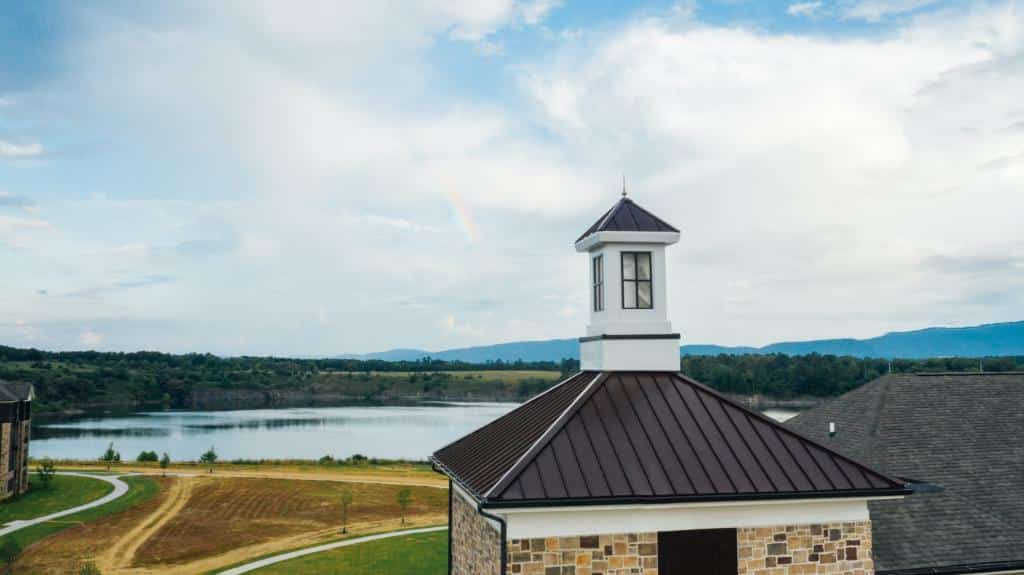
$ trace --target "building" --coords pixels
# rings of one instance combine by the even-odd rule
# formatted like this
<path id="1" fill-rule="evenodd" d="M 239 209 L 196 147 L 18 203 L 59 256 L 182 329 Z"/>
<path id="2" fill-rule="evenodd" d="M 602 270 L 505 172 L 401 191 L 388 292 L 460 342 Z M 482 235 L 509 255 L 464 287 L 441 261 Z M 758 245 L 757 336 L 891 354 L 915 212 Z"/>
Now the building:
<path id="1" fill-rule="evenodd" d="M 28 457 L 30 433 L 31 402 L 33 398 L 33 389 L 31 384 L 0 382 L 0 500 L 21 494 L 28 489 Z"/>
<path id="2" fill-rule="evenodd" d="M 786 422 L 796 431 L 891 474 L 911 479 L 915 495 L 900 501 L 873 501 L 869 503 L 875 537 L 874 551 L 878 573 L 888 575 L 987 573 L 1024 573 L 1024 373 L 889 374 Z M 836 431 L 829 437 L 829 423 Z"/>
<path id="3" fill-rule="evenodd" d="M 667 313 L 667 248 L 679 240 L 679 231 L 632 201 L 625 195 L 576 241 L 576 249 L 589 257 L 590 324 L 581 342 L 581 371 L 500 418 L 434 453 L 434 467 L 450 478 L 450 571 L 457 575 L 579 575 L 864 574 L 874 573 L 868 501 L 904 497 L 906 485 L 802 436 L 679 373 L 679 334 L 673 332 Z"/>

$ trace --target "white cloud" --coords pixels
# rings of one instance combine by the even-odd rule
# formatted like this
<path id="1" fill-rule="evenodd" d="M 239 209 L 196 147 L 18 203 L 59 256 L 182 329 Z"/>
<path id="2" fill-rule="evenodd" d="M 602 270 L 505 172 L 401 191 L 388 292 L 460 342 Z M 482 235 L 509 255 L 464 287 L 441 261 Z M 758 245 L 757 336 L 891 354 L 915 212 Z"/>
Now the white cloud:
<path id="1" fill-rule="evenodd" d="M 569 43 L 542 63 L 524 68 L 522 86 L 533 97 L 541 120 L 573 146 L 612 165 L 642 165 L 641 177 L 630 179 L 634 198 L 684 229 L 683 240 L 674 250 L 672 313 L 692 340 L 745 343 L 835 335 L 872 335 L 886 330 L 933 324 L 996 321 L 1024 313 L 1020 298 L 1004 301 L 1001 315 L 970 316 L 935 303 L 953 297 L 958 288 L 938 280 L 926 263 L 929 249 L 950 249 L 966 241 L 977 248 L 1008 243 L 1024 250 L 1024 236 L 1011 220 L 1024 208 L 1024 171 L 1012 160 L 1024 147 L 1020 134 L 1009 129 L 1022 113 L 1014 95 L 1024 93 L 1022 16 L 1012 3 L 922 16 L 891 35 L 874 38 L 831 39 L 818 36 L 778 35 L 736 27 L 674 26 L 667 18 L 645 18 L 608 32 L 581 48 Z"/>
<path id="2" fill-rule="evenodd" d="M 819 12 L 823 5 L 823 1 L 818 1 L 794 3 L 788 6 L 787 13 L 792 16 L 812 16 Z"/>
<path id="3" fill-rule="evenodd" d="M 25 143 L 21 144 L 3 140 L 0 140 L 0 158 L 17 159 L 38 157 L 44 154 L 44 149 L 42 145 L 38 143 Z"/>
<path id="4" fill-rule="evenodd" d="M 80 335 L 79 340 L 81 344 L 89 348 L 96 348 L 102 345 L 104 338 L 103 334 L 92 330 L 82 331 Z"/>
<path id="5" fill-rule="evenodd" d="M 857 0 L 846 6 L 843 12 L 845 18 L 863 20 L 870 22 L 877 22 L 891 16 L 905 14 L 936 4 L 938 0 Z"/>

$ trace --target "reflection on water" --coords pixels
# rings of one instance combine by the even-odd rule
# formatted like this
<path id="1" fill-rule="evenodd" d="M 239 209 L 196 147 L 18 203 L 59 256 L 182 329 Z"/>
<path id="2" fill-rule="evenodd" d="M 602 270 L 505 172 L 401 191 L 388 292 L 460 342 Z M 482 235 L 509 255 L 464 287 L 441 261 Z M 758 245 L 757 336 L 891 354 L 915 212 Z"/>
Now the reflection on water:
<path id="1" fill-rule="evenodd" d="M 182 411 L 137 413 L 125 416 L 86 417 L 53 423 L 36 422 L 30 449 L 33 457 L 97 459 L 112 441 L 125 459 L 133 459 L 142 451 L 168 452 L 173 459 L 194 460 L 212 445 L 223 459 L 315 459 L 325 455 L 343 458 L 356 453 L 383 458 L 425 459 L 434 451 L 514 408 L 512 403 L 476 403 L 442 404 L 435 403 L 410 406 L 357 406 L 318 408 L 294 408 L 224 411 Z M 784 421 L 797 412 L 767 409 L 768 416 Z"/>
<path id="2" fill-rule="evenodd" d="M 87 417 L 53 423 L 39 422 L 33 427 L 32 457 L 96 459 L 112 440 L 125 459 L 132 459 L 144 450 L 167 452 L 175 459 L 195 459 L 212 445 L 223 459 L 295 458 L 314 459 L 326 455 L 345 457 L 357 453 L 384 458 L 424 459 L 437 449 L 514 408 L 512 403 L 475 403 L 445 404 L 434 403 L 411 406 L 356 406 L 321 408 L 294 408 L 224 411 L 182 411 L 137 413 L 126 416 Z"/>

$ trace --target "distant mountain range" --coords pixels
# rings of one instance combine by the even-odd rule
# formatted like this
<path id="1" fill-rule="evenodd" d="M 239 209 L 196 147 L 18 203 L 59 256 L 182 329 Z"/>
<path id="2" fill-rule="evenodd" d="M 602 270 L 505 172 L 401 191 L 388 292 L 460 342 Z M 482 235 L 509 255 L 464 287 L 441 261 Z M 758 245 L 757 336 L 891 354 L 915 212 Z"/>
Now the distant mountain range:
<path id="1" fill-rule="evenodd" d="M 893 332 L 869 339 L 847 338 L 775 343 L 760 347 L 735 347 L 707 344 L 681 345 L 681 355 L 754 354 L 781 353 L 791 355 L 800 355 L 812 353 L 884 358 L 973 357 L 1024 355 L 1024 321 L 955 328 L 936 327 L 904 332 Z M 489 361 L 559 361 L 563 358 L 579 358 L 579 345 L 576 338 L 517 342 L 435 351 L 415 349 L 396 349 L 375 353 L 342 355 L 338 358 L 374 359 L 394 361 L 419 359 L 427 356 L 440 360 L 482 363 Z"/>

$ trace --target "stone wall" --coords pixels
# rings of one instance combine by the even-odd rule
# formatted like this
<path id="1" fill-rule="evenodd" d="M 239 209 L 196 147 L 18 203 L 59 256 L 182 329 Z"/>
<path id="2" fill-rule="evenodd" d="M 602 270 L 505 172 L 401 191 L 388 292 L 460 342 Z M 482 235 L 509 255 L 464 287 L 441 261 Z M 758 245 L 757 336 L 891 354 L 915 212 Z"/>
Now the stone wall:
<path id="1" fill-rule="evenodd" d="M 476 508 L 457 493 L 452 492 L 452 507 L 450 520 L 451 538 L 451 574 L 456 575 L 499 575 L 501 550 L 500 533 L 493 525 L 477 512 Z"/>
<path id="2" fill-rule="evenodd" d="M 11 439 L 12 435 L 11 433 L 12 423 L 2 423 L 0 426 L 0 499 L 5 498 L 12 494 L 8 491 L 9 480 L 8 479 L 8 473 L 12 471 L 9 466 L 10 457 Z"/>
<path id="3" fill-rule="evenodd" d="M 526 575 L 657 575 L 658 545 L 657 533 L 633 533 L 629 534 L 613 534 L 573 537 L 552 537 L 537 539 L 510 540 L 508 547 L 508 573 Z"/>
<path id="4" fill-rule="evenodd" d="M 29 482 L 29 464 L 28 460 L 29 452 L 29 443 L 31 430 L 29 420 L 26 420 L 21 423 L 21 431 L 19 435 L 21 442 L 19 453 L 20 462 L 19 467 L 20 477 L 18 483 L 18 493 L 23 493 L 28 490 Z"/>
<path id="5" fill-rule="evenodd" d="M 838 523 L 737 529 L 739 575 L 789 575 L 806 574 L 873 575 L 874 569 L 871 554 L 871 529 L 870 522 Z"/>

